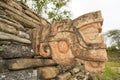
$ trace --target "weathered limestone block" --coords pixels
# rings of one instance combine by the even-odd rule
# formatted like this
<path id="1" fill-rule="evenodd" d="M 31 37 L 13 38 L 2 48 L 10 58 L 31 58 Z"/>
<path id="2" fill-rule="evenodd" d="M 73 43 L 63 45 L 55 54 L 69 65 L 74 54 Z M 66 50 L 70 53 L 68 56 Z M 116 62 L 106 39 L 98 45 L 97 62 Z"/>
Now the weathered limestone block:
<path id="1" fill-rule="evenodd" d="M 6 14 L 3 10 L 5 9 L 1 7 L 0 8 L 0 15 L 6 15 Z"/>
<path id="2" fill-rule="evenodd" d="M 12 41 L 14 41 L 22 43 L 30 44 L 32 42 L 30 40 L 23 38 L 21 38 L 18 36 L 7 33 L 0 31 L 0 40 L 5 41 L 9 41 L 7 40 Z"/>
<path id="3" fill-rule="evenodd" d="M 66 73 L 59 75 L 57 77 L 58 80 L 69 80 L 71 76 L 71 73 L 70 72 L 66 72 Z"/>
<path id="4" fill-rule="evenodd" d="M 31 47 L 29 46 L 31 45 L 29 45 L 18 43 L 8 42 L 10 41 L 6 42 L 8 41 L 4 42 L 6 41 L 1 41 L 0 43 L 3 50 L 4 51 L 0 52 L 0 57 L 5 58 L 13 58 L 26 57 L 32 57 L 33 56 L 33 52 Z"/>
<path id="5" fill-rule="evenodd" d="M 78 72 L 80 73 L 72 74 L 72 75 L 70 79 L 67 80 L 91 80 L 93 79 L 89 79 L 89 77 L 87 73 L 85 72 L 83 71 L 85 70 Z"/>
<path id="6" fill-rule="evenodd" d="M 6 8 L 6 10 L 5 11 L 8 11 L 6 12 L 8 15 L 13 16 L 14 13 L 16 14 L 14 16 L 16 15 L 16 17 L 13 18 L 17 20 L 23 22 L 22 20 L 27 21 L 28 20 L 28 21 L 31 21 L 31 23 L 30 24 L 35 27 L 35 25 L 38 26 L 37 23 L 34 21 L 35 20 L 13 7 L 12 7 L 3 2 L 0 2 L 1 5 L 1 7 Z M 21 17 L 22 20 L 20 20 L 20 18 L 19 17 Z M 21 15 L 23 15 L 21 16 Z M 18 16 L 18 17 L 17 17 Z M 36 23 L 36 24 L 35 24 Z M 29 25 L 30 26 L 30 25 Z"/>
<path id="7" fill-rule="evenodd" d="M 10 59 L 12 60 L 8 60 L 7 59 L 6 64 L 8 68 L 8 69 L 13 70 L 18 70 L 30 68 L 34 68 L 48 66 L 53 66 L 57 64 L 52 60 L 50 59 Z"/>
<path id="8" fill-rule="evenodd" d="M 9 0 L 10 1 L 5 2 L 7 1 L 0 1 L 0 7 L 5 8 L 3 9 L 4 11 L 7 15 L 8 16 L 13 19 L 14 19 L 19 22 L 23 24 L 25 27 L 32 28 L 39 27 L 39 25 L 45 25 L 46 26 L 50 24 L 45 20 L 46 19 L 41 18 L 27 7 L 26 5 L 21 2 L 20 2 Z M 16 7 L 17 5 L 17 9 Z M 19 10 L 18 8 L 19 6 Z M 37 16 L 37 20 L 36 18 Z"/>
<path id="9" fill-rule="evenodd" d="M 0 73 L 0 80 L 38 80 L 37 77 L 37 70 L 22 70 L 18 71 L 12 71 L 8 72 Z"/>
<path id="10" fill-rule="evenodd" d="M 82 63 L 78 62 L 80 63 L 77 62 L 74 67 L 70 70 L 71 74 L 73 75 L 82 71 L 84 71 L 84 66 L 80 64 Z"/>
<path id="11" fill-rule="evenodd" d="M 18 30 L 20 30 L 24 31 L 26 29 L 22 26 L 24 25 L 22 25 L 18 22 L 13 19 L 10 18 L 5 15 L 1 14 L 0 17 L 0 22 L 2 22 L 14 27 Z M 3 10 L 3 12 L 4 12 L 4 11 Z"/>
<path id="12" fill-rule="evenodd" d="M 8 70 L 5 64 L 5 60 L 3 60 L 0 56 L 0 73 L 2 73 L 6 71 L 8 71 Z"/>
<path id="13" fill-rule="evenodd" d="M 58 65 L 57 68 L 58 68 L 60 73 L 64 73 L 72 70 L 75 66 L 75 64 L 73 64 L 69 65 L 65 66 L 67 65 Z"/>
<path id="14" fill-rule="evenodd" d="M 18 34 L 18 36 L 22 38 L 29 39 L 30 41 L 30 35 L 28 33 L 21 31 L 19 31 Z"/>
<path id="15" fill-rule="evenodd" d="M 12 7 L 14 7 L 14 8 L 19 10 L 20 11 L 24 10 L 22 9 L 22 5 L 21 7 L 15 0 L 6 0 L 5 2 Z"/>
<path id="16" fill-rule="evenodd" d="M 5 23 L 0 22 L 0 30 L 6 32 L 11 33 L 17 35 L 18 33 L 18 32 L 14 27 L 9 25 Z"/>
<path id="17" fill-rule="evenodd" d="M 44 79 L 44 80 L 54 78 L 58 75 L 59 71 L 56 67 L 46 67 L 42 68 L 39 68 L 38 71 L 38 77 Z"/>
<path id="18" fill-rule="evenodd" d="M 23 11 L 22 9 L 23 13 L 24 13 L 29 16 L 33 19 L 37 20 L 37 22 L 38 20 L 40 25 L 40 22 L 43 26 L 47 26 L 51 24 L 46 20 L 34 12 L 27 6 L 22 2 L 21 1 L 17 2 L 16 0 L 16 3 L 20 5 L 21 7 L 22 5 Z"/>

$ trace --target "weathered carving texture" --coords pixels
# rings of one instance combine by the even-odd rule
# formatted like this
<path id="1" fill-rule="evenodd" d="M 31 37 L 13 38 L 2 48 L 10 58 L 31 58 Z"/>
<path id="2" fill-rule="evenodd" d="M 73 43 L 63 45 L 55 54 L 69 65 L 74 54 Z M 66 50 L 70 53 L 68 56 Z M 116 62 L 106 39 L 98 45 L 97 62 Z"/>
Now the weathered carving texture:
<path id="1" fill-rule="evenodd" d="M 104 39 L 100 34 L 102 30 L 102 27 L 103 19 L 100 11 L 93 12 L 85 14 L 73 20 L 69 19 L 57 22 L 49 23 L 44 19 L 40 17 L 31 10 L 25 5 L 21 2 L 19 2 L 15 0 L 1 0 L 0 3 L 0 80 L 4 79 L 7 80 L 13 79 L 20 80 L 35 80 L 39 79 L 44 80 L 48 79 L 51 80 L 80 80 L 82 79 L 87 80 L 88 76 L 88 72 L 99 72 L 104 71 L 104 64 L 107 60 L 106 46 L 104 43 Z M 22 76 L 24 77 L 17 77 L 19 76 L 23 75 Z"/>

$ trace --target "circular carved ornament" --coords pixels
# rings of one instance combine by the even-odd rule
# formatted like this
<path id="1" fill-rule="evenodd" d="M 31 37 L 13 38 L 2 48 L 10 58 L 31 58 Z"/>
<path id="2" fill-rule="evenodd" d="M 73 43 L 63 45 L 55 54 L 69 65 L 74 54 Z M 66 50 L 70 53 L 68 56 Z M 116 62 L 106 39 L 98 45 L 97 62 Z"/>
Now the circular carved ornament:
<path id="1" fill-rule="evenodd" d="M 66 53 L 68 51 L 69 47 L 67 42 L 65 41 L 59 41 L 58 44 L 58 48 L 61 53 Z"/>

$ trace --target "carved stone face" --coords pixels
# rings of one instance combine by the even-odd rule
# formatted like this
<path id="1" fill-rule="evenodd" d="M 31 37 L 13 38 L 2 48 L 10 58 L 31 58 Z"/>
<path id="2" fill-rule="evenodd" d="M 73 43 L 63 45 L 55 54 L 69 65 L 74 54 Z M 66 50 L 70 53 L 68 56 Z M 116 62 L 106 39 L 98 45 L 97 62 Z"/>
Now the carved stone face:
<path id="1" fill-rule="evenodd" d="M 86 56 L 86 59 L 96 61 L 106 61 L 107 60 L 107 56 L 106 52 L 105 48 L 106 50 L 106 45 L 104 43 L 103 37 L 100 35 L 99 34 L 100 31 L 98 31 L 102 28 L 101 27 L 100 23 L 91 23 L 93 24 L 89 24 L 85 26 L 82 27 L 84 28 L 79 28 L 79 33 L 80 33 L 82 37 L 82 41 L 84 44 L 88 52 L 86 52 L 90 54 L 83 54 L 83 56 Z M 82 58 L 82 55 L 81 56 Z"/>
<path id="2" fill-rule="evenodd" d="M 99 72 L 103 70 L 104 70 L 104 64 L 107 60 L 106 45 L 105 46 L 103 38 L 100 34 L 101 30 L 102 30 L 101 26 L 102 26 L 103 19 L 101 15 L 101 12 L 100 11 L 96 11 L 98 12 L 90 13 L 86 14 L 79 17 L 73 21 L 73 26 L 77 29 L 77 33 L 76 36 L 78 40 L 78 43 L 74 44 L 74 45 L 73 49 L 72 47 L 73 53 L 78 63 L 79 62 L 81 63 L 84 64 L 86 70 L 93 72 Z"/>
<path id="3" fill-rule="evenodd" d="M 104 43 L 103 37 L 99 35 L 101 29 L 101 25 L 98 21 L 98 23 L 92 23 L 84 26 L 80 28 L 79 27 L 79 32 L 82 38 L 82 40 L 78 42 L 82 45 L 79 45 L 80 50 L 76 52 L 75 53 L 75 57 L 79 58 L 82 64 L 83 63 L 85 66 L 86 70 L 94 72 L 102 71 L 104 67 L 104 65 L 103 65 L 105 61 L 107 61 L 106 45 Z"/>
<path id="4" fill-rule="evenodd" d="M 98 13 L 90 14 L 83 16 L 74 21 L 70 20 L 70 19 L 59 22 L 56 22 L 52 23 L 51 27 L 40 29 L 39 31 L 37 28 L 34 34 L 36 35 L 32 37 L 37 41 L 33 41 L 33 47 L 34 51 L 39 53 L 41 56 L 45 58 L 50 57 L 58 64 L 61 65 L 70 65 L 73 63 L 78 62 L 82 64 L 84 64 L 86 70 L 93 72 L 98 72 L 103 70 L 105 61 L 107 61 L 106 45 L 104 43 L 103 37 L 99 34 L 101 31 L 101 22 L 102 20 L 97 16 L 100 16 L 99 11 Z M 79 24 L 76 24 L 77 23 Z M 41 31 L 43 32 L 40 32 Z"/>

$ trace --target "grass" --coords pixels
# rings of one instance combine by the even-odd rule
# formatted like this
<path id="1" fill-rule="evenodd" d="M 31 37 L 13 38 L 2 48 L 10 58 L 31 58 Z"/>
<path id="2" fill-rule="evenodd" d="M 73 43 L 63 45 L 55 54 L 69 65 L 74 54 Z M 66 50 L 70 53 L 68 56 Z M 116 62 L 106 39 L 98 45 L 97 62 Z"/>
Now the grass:
<path id="1" fill-rule="evenodd" d="M 3 51 L 3 47 L 1 45 L 0 47 L 0 51 Z"/>
<path id="2" fill-rule="evenodd" d="M 120 68 L 120 64 L 119 60 L 120 56 L 120 52 L 116 51 L 118 52 L 108 52 L 108 57 L 110 57 L 112 58 L 109 58 L 109 62 L 106 62 L 105 65 L 106 69 L 105 67 L 105 72 L 100 74 L 101 79 L 99 80 L 120 80 L 120 73 L 117 72 L 117 70 L 115 70 L 116 66 L 118 68 Z M 110 63 L 110 61 L 111 61 L 111 62 Z M 113 69 L 113 68 L 114 68 L 114 69 Z"/>
<path id="3" fill-rule="evenodd" d="M 105 72 L 101 73 L 91 73 L 91 75 L 93 79 L 94 80 L 120 80 L 120 51 L 115 51 L 113 52 L 108 52 L 107 56 L 108 54 L 108 60 L 109 58 L 108 62 L 105 63 Z"/>
<path id="4" fill-rule="evenodd" d="M 120 63 L 114 62 L 107 62 L 106 64 L 106 68 L 104 73 L 101 74 L 102 78 L 104 78 L 104 80 L 120 80 L 120 74 L 117 74 L 119 73 L 115 70 L 110 68 L 113 67 L 120 67 Z"/>
<path id="5" fill-rule="evenodd" d="M 120 63 L 120 51 L 115 51 L 117 52 L 110 52 L 106 55 L 108 55 L 108 60 L 112 62 L 118 62 Z M 115 65 L 116 65 L 117 64 L 115 64 Z M 114 64 L 114 63 L 113 63 L 113 64 Z"/>
<path id="6" fill-rule="evenodd" d="M 105 72 L 101 73 L 97 73 L 92 75 L 93 79 L 94 80 L 120 80 L 120 73 L 119 73 L 115 70 L 110 68 L 115 67 L 120 67 L 120 63 L 118 62 L 107 62 L 105 63 L 106 69 L 105 67 Z"/>
<path id="7" fill-rule="evenodd" d="M 106 64 L 106 67 L 120 67 L 120 62 L 106 62 L 105 66 Z"/>

